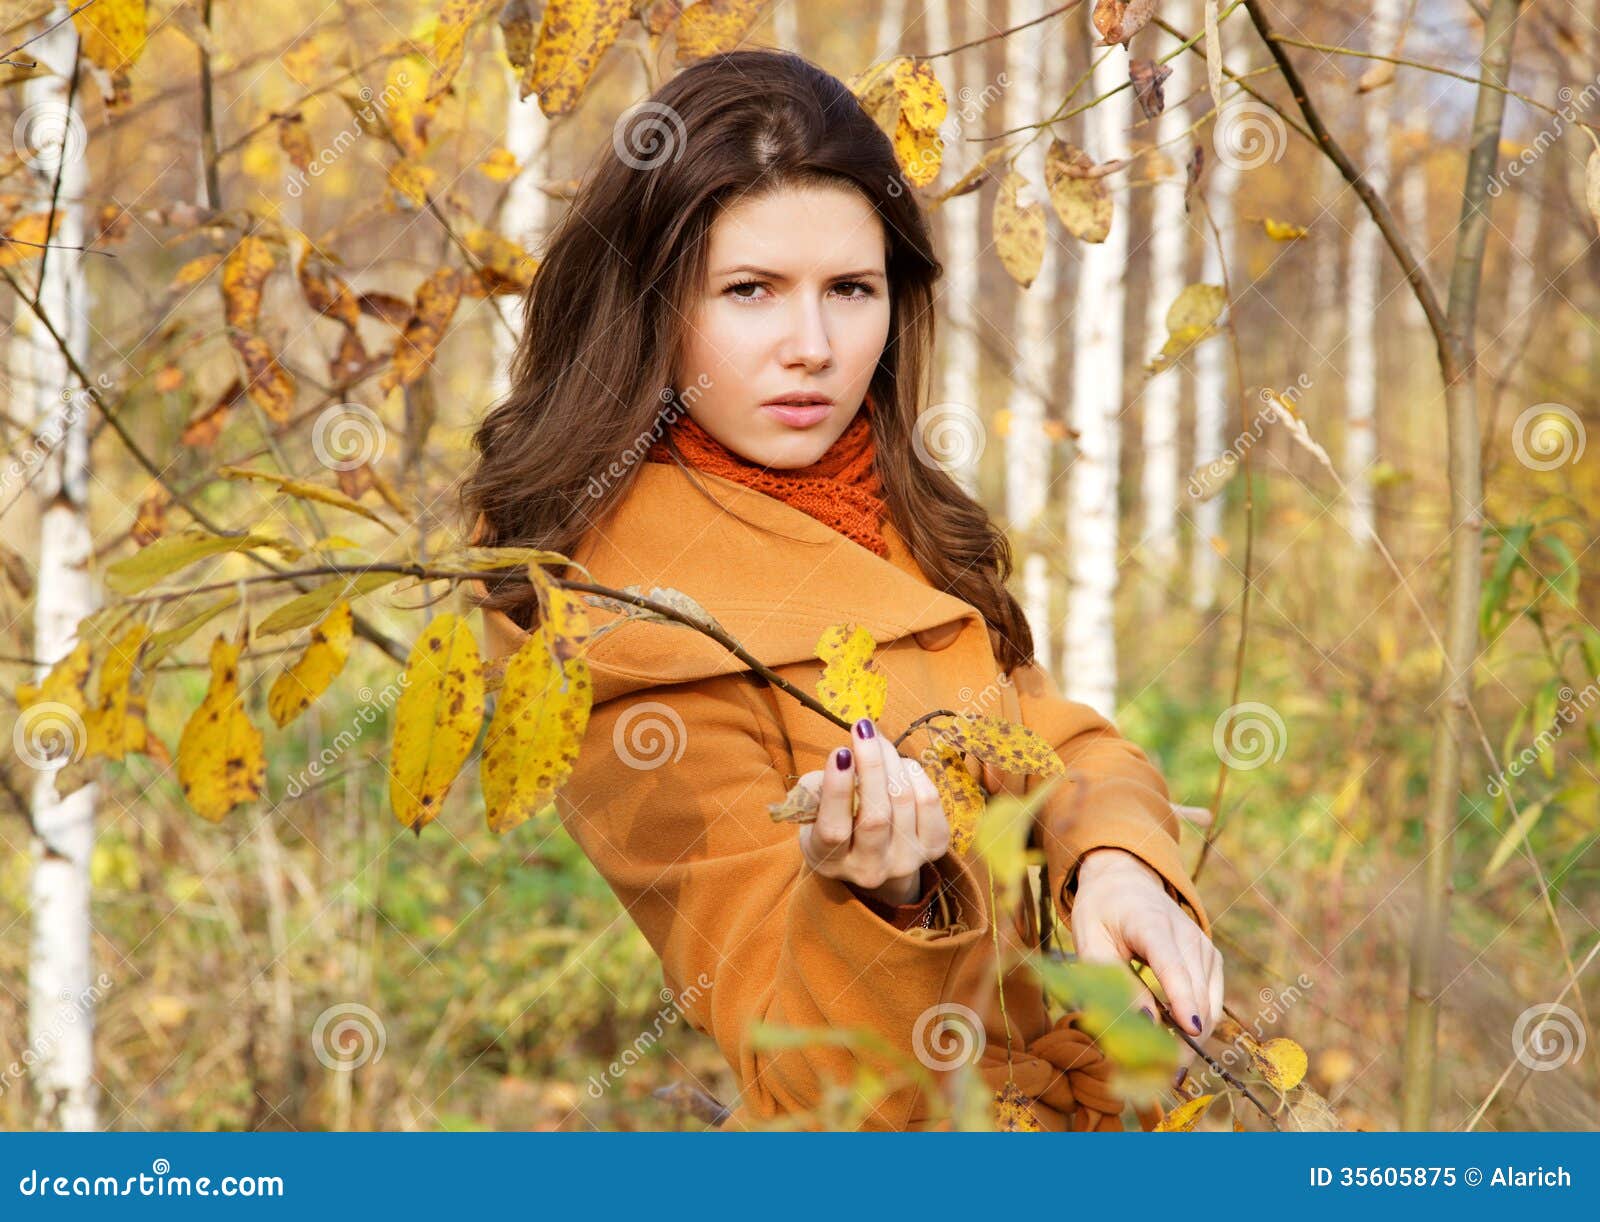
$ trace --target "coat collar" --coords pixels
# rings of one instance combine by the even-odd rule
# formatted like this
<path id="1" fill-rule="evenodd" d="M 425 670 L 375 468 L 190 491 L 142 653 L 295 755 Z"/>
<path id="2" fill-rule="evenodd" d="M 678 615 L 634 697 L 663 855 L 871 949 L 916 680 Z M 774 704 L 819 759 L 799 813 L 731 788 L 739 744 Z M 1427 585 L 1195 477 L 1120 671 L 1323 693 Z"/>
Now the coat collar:
<path id="1" fill-rule="evenodd" d="M 612 514 L 592 528 L 572 556 L 587 567 L 595 582 L 617 588 L 630 585 L 675 588 L 695 600 L 753 655 L 772 667 L 815 659 L 818 637 L 831 625 L 850 622 L 866 628 L 880 645 L 900 637 L 969 619 L 981 626 L 981 614 L 967 602 L 931 586 L 891 523 L 883 526 L 890 554 L 887 560 L 781 500 L 705 471 L 694 472 L 704 494 L 675 463 L 645 462 Z M 658 684 L 685 682 L 744 670 L 745 663 L 710 638 L 680 625 L 632 620 L 600 636 L 588 649 L 596 703 Z M 599 609 L 592 614 L 597 627 L 615 616 Z"/>

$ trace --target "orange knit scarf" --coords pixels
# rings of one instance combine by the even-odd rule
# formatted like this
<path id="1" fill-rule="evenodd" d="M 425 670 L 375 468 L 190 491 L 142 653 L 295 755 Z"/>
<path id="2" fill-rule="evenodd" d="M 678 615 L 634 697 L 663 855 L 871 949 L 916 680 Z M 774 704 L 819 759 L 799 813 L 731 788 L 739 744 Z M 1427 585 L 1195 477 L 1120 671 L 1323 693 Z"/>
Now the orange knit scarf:
<path id="1" fill-rule="evenodd" d="M 874 465 L 875 449 L 869 416 L 870 400 L 817 462 L 801 468 L 775 469 L 755 464 L 732 452 L 687 414 L 676 418 L 669 431 L 686 460 L 694 467 L 741 484 L 788 503 L 884 558 L 889 550 L 879 525 L 886 512 L 881 480 Z M 646 456 L 648 461 L 673 462 L 665 434 L 652 445 Z"/>

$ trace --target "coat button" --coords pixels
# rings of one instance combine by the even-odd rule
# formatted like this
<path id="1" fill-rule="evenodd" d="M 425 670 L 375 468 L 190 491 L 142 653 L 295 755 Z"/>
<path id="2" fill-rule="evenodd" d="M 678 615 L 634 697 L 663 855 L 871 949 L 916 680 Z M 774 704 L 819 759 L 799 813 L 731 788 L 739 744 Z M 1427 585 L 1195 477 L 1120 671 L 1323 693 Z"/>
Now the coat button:
<path id="1" fill-rule="evenodd" d="M 919 645 L 928 651 L 941 651 L 949 647 L 960 634 L 965 622 L 961 620 L 955 620 L 944 624 L 918 631 L 913 634 Z"/>

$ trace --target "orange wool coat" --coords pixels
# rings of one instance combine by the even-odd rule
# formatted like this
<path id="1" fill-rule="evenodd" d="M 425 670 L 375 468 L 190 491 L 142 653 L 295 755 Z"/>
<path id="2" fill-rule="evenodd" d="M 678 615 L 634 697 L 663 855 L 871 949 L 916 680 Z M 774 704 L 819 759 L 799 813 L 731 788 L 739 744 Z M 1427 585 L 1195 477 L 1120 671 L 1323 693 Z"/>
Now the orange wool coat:
<path id="1" fill-rule="evenodd" d="M 928 1027 L 944 1007 L 964 1006 L 980 1015 L 984 1032 L 965 1049 L 988 1086 L 1014 1082 L 1044 1130 L 1120 1128 L 1120 1101 L 1105 1087 L 1110 1065 L 1065 1016 L 1052 1016 L 1032 971 L 1018 966 L 1006 976 L 1002 1017 L 986 868 L 979 856 L 949 853 L 936 864 L 967 928 L 941 934 L 899 929 L 867 907 L 845 883 L 815 874 L 802 860 L 796 824 L 772 822 L 768 810 L 801 774 L 823 767 L 827 752 L 850 743 L 847 733 L 752 673 L 735 655 L 687 627 L 631 620 L 602 634 L 589 648 L 595 704 L 578 761 L 557 802 L 560 817 L 656 951 L 686 1020 L 714 1039 L 738 1079 L 740 1094 L 726 1129 L 809 1112 L 864 1068 L 903 1082 L 903 1062 L 866 1046 L 819 1042 L 774 1051 L 753 1047 L 750 1025 L 868 1030 L 904 1057 L 931 1047 L 930 1068 L 962 1057 Z M 699 471 L 712 503 L 675 464 L 646 462 L 613 514 L 588 533 L 574 555 L 601 585 L 676 588 L 693 598 L 754 655 L 786 679 L 813 694 L 822 668 L 814 649 L 824 628 L 849 621 L 870 630 L 888 690 L 881 731 L 897 736 L 920 713 L 946 707 L 1019 721 L 1046 737 L 1072 771 L 1047 798 L 1035 824 L 1064 932 L 1071 898 L 1062 893 L 1083 853 L 1100 846 L 1120 847 L 1144 859 L 1209 935 L 1210 922 L 1178 853 L 1178 824 L 1163 777 L 1143 752 L 1089 706 L 1064 698 L 1036 665 L 1001 675 L 987 626 L 972 605 L 932 587 L 890 524 L 886 560 L 778 499 Z M 909 1084 L 880 1098 L 860 1127 L 899 1130 L 929 1127 L 939 1101 Z M 1037 946 L 1036 905 L 1024 890 L 999 932 L 1006 946 Z M 486 654 L 495 658 L 516 649 L 526 635 L 502 612 L 484 616 Z M 984 789 L 1025 793 L 1040 781 L 984 771 Z"/>

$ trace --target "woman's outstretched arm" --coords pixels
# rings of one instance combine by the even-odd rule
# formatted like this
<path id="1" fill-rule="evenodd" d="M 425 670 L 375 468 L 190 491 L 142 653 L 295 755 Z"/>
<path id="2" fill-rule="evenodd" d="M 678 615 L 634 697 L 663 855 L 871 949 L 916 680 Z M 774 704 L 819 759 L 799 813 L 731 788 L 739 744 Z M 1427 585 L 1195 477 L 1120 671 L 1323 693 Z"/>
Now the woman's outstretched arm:
<path id="1" fill-rule="evenodd" d="M 804 863 L 795 824 L 772 822 L 767 804 L 782 801 L 791 781 L 780 729 L 747 676 L 727 675 L 652 689 L 595 706 L 575 771 L 557 803 L 563 822 L 602 874 L 660 957 L 668 986 L 697 994 L 685 1015 L 714 1039 L 741 1081 L 741 1103 L 762 1118 L 811 1110 L 832 1084 L 848 1084 L 864 1069 L 891 1079 L 903 1077 L 919 1022 L 941 1000 L 963 957 L 981 952 L 989 934 L 986 904 L 971 870 L 949 852 L 933 864 L 965 927 L 939 934 L 902 930 L 870 909 L 844 881 L 824 877 Z M 852 1048 L 821 1042 L 769 1052 L 755 1049 L 750 1028 L 756 1022 L 819 1030 L 829 1039 L 848 1028 L 865 1029 L 902 1053 L 898 1059 L 865 1046 Z M 911 1084 L 881 1100 L 863 1127 L 902 1128 L 929 1112 L 921 1091 Z"/>

